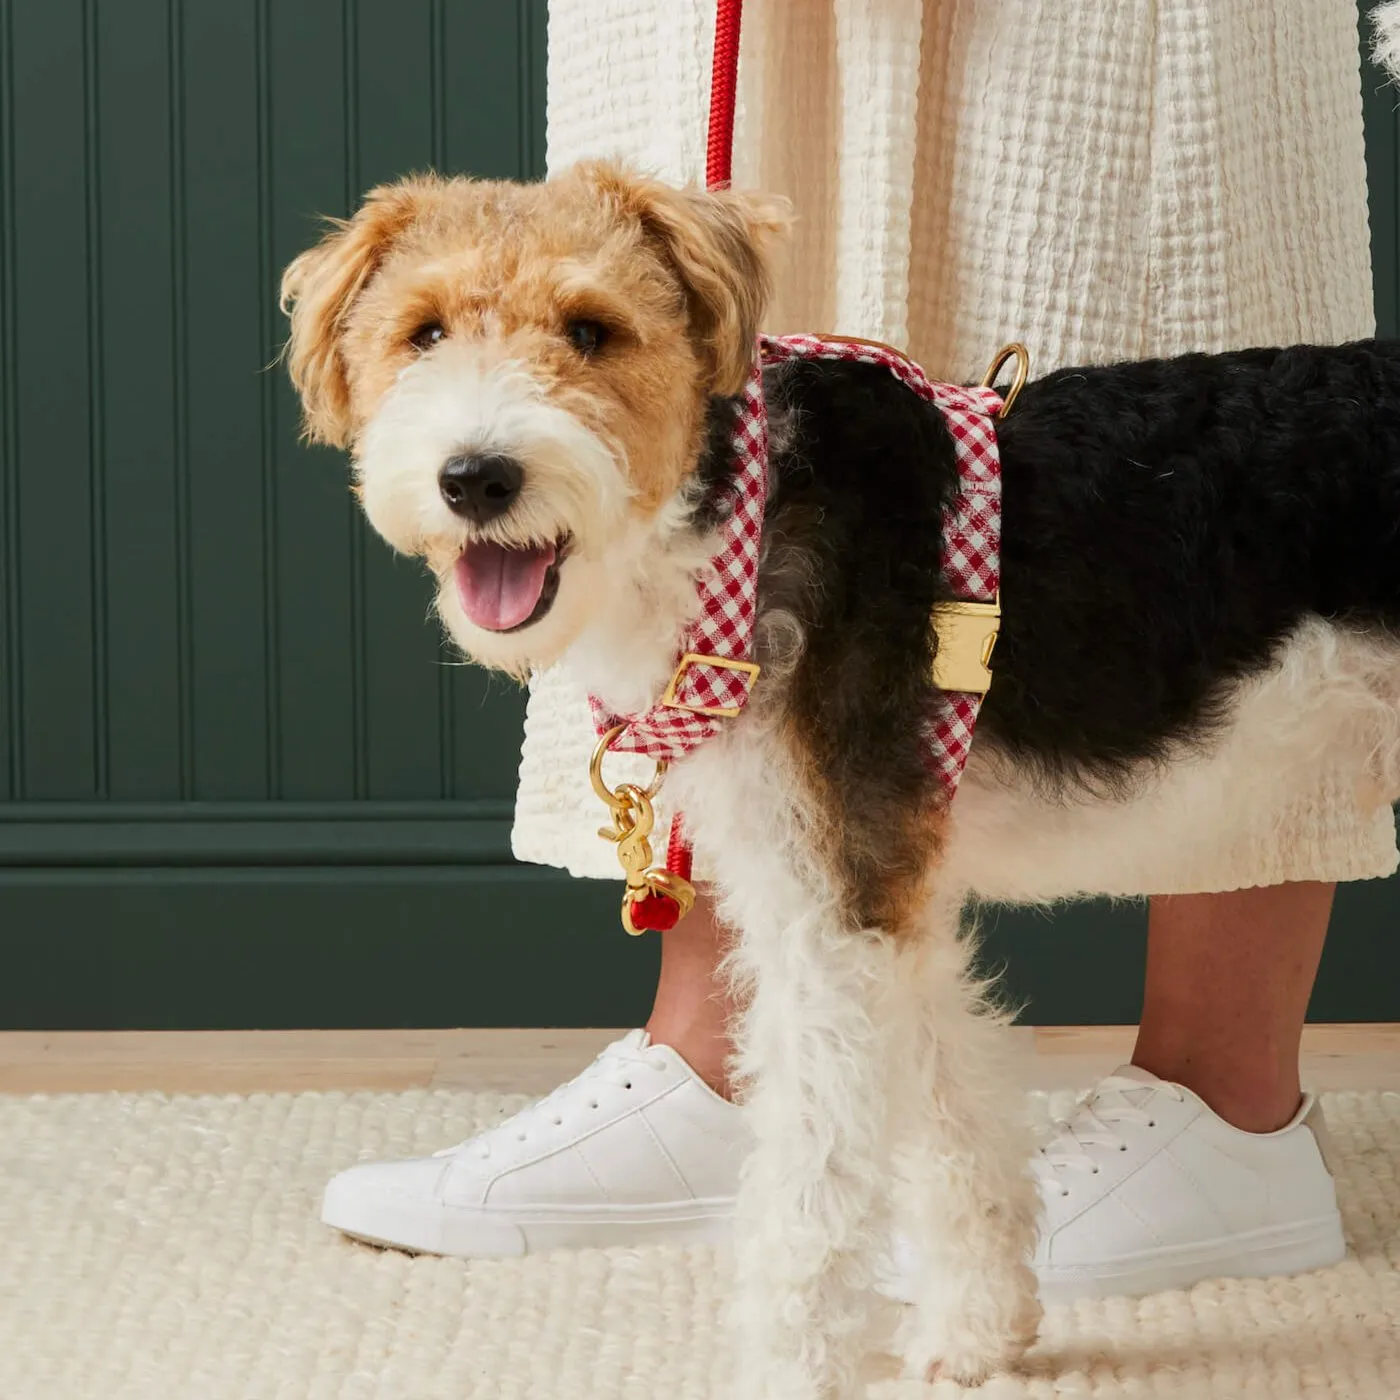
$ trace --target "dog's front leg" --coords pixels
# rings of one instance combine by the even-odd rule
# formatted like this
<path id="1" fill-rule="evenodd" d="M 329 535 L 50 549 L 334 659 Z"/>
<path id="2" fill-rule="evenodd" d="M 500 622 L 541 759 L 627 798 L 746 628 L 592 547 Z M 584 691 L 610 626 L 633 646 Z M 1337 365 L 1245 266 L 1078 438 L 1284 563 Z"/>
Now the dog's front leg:
<path id="1" fill-rule="evenodd" d="M 737 1281 L 734 1313 L 738 1394 L 753 1400 L 846 1400 L 852 1391 L 867 1319 L 872 1266 L 883 1232 L 889 1167 L 887 1095 L 890 1019 L 886 1012 L 896 955 L 894 941 L 878 931 L 852 931 L 797 880 L 773 871 L 753 897 L 730 901 L 741 921 L 734 963 L 747 999 L 740 1029 L 738 1061 L 756 1145 L 743 1177 L 737 1224 Z"/>
<path id="2" fill-rule="evenodd" d="M 903 1004 L 893 1017 L 905 1040 L 895 1055 L 901 1071 L 893 1093 L 898 1133 L 895 1155 L 895 1210 L 915 1303 L 904 1323 L 898 1348 L 911 1376 L 945 1376 L 972 1385 L 1013 1363 L 1034 1338 L 1040 1314 L 1031 1264 L 1039 1205 L 1029 1167 L 1032 1141 L 1009 1059 L 1010 1044 L 1004 1022 L 969 969 L 971 941 L 961 935 L 959 901 L 936 898 L 925 911 L 918 936 L 901 943 L 896 985 Z"/>

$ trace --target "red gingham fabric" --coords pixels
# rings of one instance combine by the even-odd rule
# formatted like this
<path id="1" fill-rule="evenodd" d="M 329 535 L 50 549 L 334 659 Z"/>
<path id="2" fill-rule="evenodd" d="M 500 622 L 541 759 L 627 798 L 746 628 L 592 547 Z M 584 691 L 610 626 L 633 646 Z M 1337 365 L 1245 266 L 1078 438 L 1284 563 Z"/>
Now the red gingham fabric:
<path id="1" fill-rule="evenodd" d="M 731 441 L 736 469 L 724 510 L 719 547 L 698 582 L 699 612 L 682 637 L 677 659 L 687 653 L 748 662 L 752 660 L 759 554 L 767 490 L 767 421 L 760 366 L 756 366 L 744 391 Z M 595 725 L 600 736 L 619 724 L 626 726 L 609 747 L 614 751 L 639 753 L 663 760 L 677 760 L 719 731 L 728 720 L 658 703 L 641 714 L 616 716 L 595 697 L 590 697 Z M 677 688 L 676 701 L 701 708 L 742 708 L 749 696 L 750 673 L 695 663 L 686 669 Z"/>
<path id="2" fill-rule="evenodd" d="M 886 346 L 807 335 L 760 337 L 758 362 L 743 395 L 732 442 L 736 469 L 718 549 L 698 582 L 699 612 L 682 637 L 678 655 L 693 653 L 729 660 L 752 661 L 759 553 L 767 488 L 767 426 L 761 366 L 795 358 L 834 359 L 881 365 L 942 412 L 955 444 L 960 489 L 944 520 L 944 578 L 953 597 L 964 601 L 994 601 L 1000 579 L 1001 477 L 994 422 L 1003 400 L 994 390 L 934 383 L 911 361 Z M 729 722 L 658 703 L 639 715 L 614 715 L 594 697 L 590 702 L 599 735 L 618 725 L 626 726 L 610 747 L 666 760 L 680 759 Z M 981 696 L 962 692 L 937 692 L 931 713 L 921 719 L 928 739 L 927 761 L 950 799 L 955 792 L 970 748 Z M 705 708 L 742 708 L 749 696 L 748 673 L 692 663 L 677 689 L 677 701 Z"/>

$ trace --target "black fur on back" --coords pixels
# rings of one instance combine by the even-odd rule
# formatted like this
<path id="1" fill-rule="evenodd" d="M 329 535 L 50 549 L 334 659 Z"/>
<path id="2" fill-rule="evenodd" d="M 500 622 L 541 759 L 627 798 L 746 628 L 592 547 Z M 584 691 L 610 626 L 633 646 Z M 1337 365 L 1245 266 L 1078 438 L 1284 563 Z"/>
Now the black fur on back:
<path id="1" fill-rule="evenodd" d="M 1360 627 L 1390 628 L 1400 617 L 1400 345 L 1363 342 L 1335 348 L 1262 349 L 1057 372 L 1029 386 L 999 428 L 1004 493 L 1003 622 L 995 659 L 995 680 L 984 711 L 985 736 L 1056 774 L 1109 776 L 1132 761 L 1161 756 L 1171 740 L 1206 735 L 1230 682 L 1267 666 L 1283 638 L 1309 613 Z"/>
<path id="2" fill-rule="evenodd" d="M 1400 345 L 1362 342 L 1337 348 L 1263 349 L 1059 371 L 1027 386 L 999 430 L 1004 498 L 1002 625 L 977 738 L 1052 780 L 1111 786 L 1132 764 L 1162 757 L 1171 743 L 1208 735 L 1233 681 L 1268 666 L 1281 641 L 1310 613 L 1360 628 L 1400 629 Z M 940 596 L 942 511 L 954 488 L 954 454 L 940 413 L 878 367 L 834 360 L 781 365 L 767 380 L 771 416 L 792 428 L 775 455 L 758 604 L 795 614 L 807 640 L 784 703 L 841 822 L 849 887 L 867 889 L 887 846 L 881 823 L 899 803 L 922 810 L 937 799 L 921 757 L 918 720 L 931 699 L 929 613 Z"/>

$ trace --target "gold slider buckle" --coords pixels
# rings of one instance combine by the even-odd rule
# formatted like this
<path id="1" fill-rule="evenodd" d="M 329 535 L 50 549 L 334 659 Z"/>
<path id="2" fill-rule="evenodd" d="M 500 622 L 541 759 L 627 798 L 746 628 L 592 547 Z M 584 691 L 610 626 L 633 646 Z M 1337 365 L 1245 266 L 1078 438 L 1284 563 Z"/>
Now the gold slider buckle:
<path id="1" fill-rule="evenodd" d="M 938 642 L 932 670 L 933 683 L 939 690 L 983 694 L 990 689 L 992 678 L 990 664 L 999 628 L 1001 614 L 999 594 L 994 602 L 953 601 L 936 605 L 933 612 L 933 620 Z"/>
<path id="2" fill-rule="evenodd" d="M 662 706 L 711 717 L 735 718 L 741 713 L 740 707 L 706 707 L 684 703 L 677 699 L 678 688 L 686 672 L 691 665 L 702 664 L 722 669 L 743 672 L 749 676 L 750 688 L 760 672 L 760 666 L 754 663 L 689 652 L 683 655 L 660 701 Z"/>

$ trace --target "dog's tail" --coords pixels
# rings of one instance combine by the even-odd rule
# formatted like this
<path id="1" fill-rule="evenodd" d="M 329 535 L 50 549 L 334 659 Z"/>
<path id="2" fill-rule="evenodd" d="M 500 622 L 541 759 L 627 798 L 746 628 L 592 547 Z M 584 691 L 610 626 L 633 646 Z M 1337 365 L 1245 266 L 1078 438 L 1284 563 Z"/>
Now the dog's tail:
<path id="1" fill-rule="evenodd" d="M 1371 29 L 1371 52 L 1375 61 L 1393 81 L 1400 81 L 1400 0 L 1385 0 L 1371 11 L 1369 17 Z"/>

